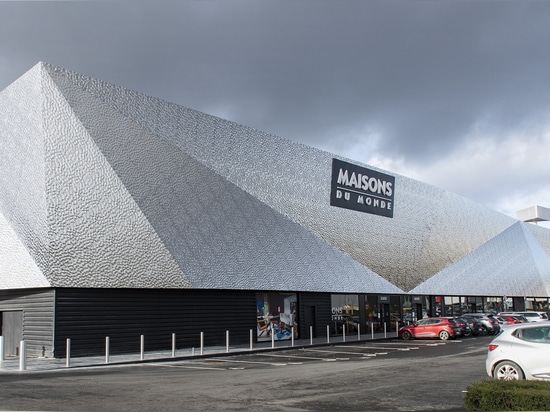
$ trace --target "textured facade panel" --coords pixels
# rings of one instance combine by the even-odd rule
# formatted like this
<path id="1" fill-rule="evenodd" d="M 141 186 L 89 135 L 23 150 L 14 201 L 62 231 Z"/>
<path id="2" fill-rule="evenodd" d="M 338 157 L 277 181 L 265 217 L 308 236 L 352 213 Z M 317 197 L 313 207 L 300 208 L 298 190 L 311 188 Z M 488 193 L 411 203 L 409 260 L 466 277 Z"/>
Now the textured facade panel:
<path id="1" fill-rule="evenodd" d="M 44 72 L 39 66 L 0 93 L 0 210 L 6 220 L 42 271 L 48 271 L 48 252 L 49 247 L 45 184 L 44 138 L 41 107 L 42 101 L 42 80 Z M 5 271 L 0 265 L 0 275 L 7 276 Z M 11 259 L 18 259 L 18 255 L 13 255 Z M 27 260 L 27 256 L 22 256 L 22 260 Z"/>
<path id="2" fill-rule="evenodd" d="M 286 217 L 278 213 L 167 141 L 149 132 L 92 96 L 61 78 L 56 80 L 74 113 L 96 146 L 85 150 L 90 153 L 97 147 L 114 172 L 178 264 L 195 288 L 261 289 L 266 290 L 362 291 L 376 290 L 387 293 L 401 293 L 399 289 L 329 245 Z M 98 182 L 94 186 L 107 186 Z M 65 132 L 70 136 L 76 132 Z"/>
<path id="3" fill-rule="evenodd" d="M 540 245 L 545 251 L 550 256 L 550 230 L 544 227 L 541 227 L 534 224 L 526 224 L 525 227 L 529 230 Z"/>
<path id="4" fill-rule="evenodd" d="M 50 68 L 50 72 L 58 82 L 68 78 L 84 90 L 93 94 L 141 126 L 176 146 L 278 212 L 286 216 L 400 288 L 408 291 L 439 271 L 455 262 L 489 239 L 513 224 L 516 220 L 434 187 L 396 174 L 394 219 L 332 207 L 329 202 L 330 196 L 331 168 L 333 155 L 230 122 L 60 69 Z"/>
<path id="5" fill-rule="evenodd" d="M 0 289 L 12 289 L 35 288 L 48 287 L 50 284 L 23 243 L 18 237 L 13 228 L 0 212 L 0 237 L 1 241 L 0 250 Z"/>
<path id="6" fill-rule="evenodd" d="M 182 273 L 125 188 L 53 82 L 43 79 L 44 101 L 43 108 L 46 155 L 46 189 L 51 263 L 47 275 L 53 286 L 102 287 L 133 287 L 137 288 L 172 287 L 190 288 L 190 283 Z M 97 121 L 108 122 L 104 116 Z"/>
<path id="7" fill-rule="evenodd" d="M 93 288 L 203 288 L 358 293 L 398 293 L 411 290 L 429 294 L 442 290 L 435 281 L 444 273 L 474 273 L 456 282 L 451 275 L 444 277 L 458 290 L 444 292 L 454 294 L 468 290 L 475 295 L 494 292 L 488 285 L 484 293 L 472 286 L 480 273 L 498 273 L 512 285 L 509 291 L 541 293 L 545 287 L 550 231 L 527 227 L 532 237 L 508 235 L 517 220 L 425 183 L 340 158 L 344 162 L 394 176 L 392 218 L 331 206 L 333 155 L 265 133 L 46 64 L 41 64 L 0 94 L 3 127 L 0 136 L 8 150 L 0 154 L 1 184 L 0 210 L 13 236 L 27 252 L 22 261 L 36 262 L 35 281 L 40 270 L 51 286 Z M 519 262 L 528 256 L 540 280 L 534 288 L 524 283 Z M 506 249 L 518 248 L 523 255 L 502 260 L 498 242 Z M 16 269 L 5 274 L 17 281 Z M 17 253 L 4 248 L 4 255 Z"/>
<path id="8" fill-rule="evenodd" d="M 518 222 L 511 227 L 487 242 L 451 266 L 443 270 L 410 292 L 417 294 L 459 295 L 506 296 L 526 296 L 545 297 L 550 295 L 550 258 L 534 238 L 524 224 Z"/>

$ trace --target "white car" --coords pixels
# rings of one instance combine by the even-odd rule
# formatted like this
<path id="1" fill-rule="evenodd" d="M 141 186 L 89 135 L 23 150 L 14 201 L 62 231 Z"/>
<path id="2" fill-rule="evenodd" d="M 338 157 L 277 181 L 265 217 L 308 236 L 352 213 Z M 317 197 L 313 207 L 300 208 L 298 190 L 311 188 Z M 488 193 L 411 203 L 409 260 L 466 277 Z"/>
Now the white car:
<path id="1" fill-rule="evenodd" d="M 501 333 L 493 339 L 489 346 L 486 362 L 486 370 L 488 375 L 497 379 L 508 380 L 543 380 L 550 379 L 550 322 L 539 323 L 528 323 L 511 325 L 503 327 Z"/>

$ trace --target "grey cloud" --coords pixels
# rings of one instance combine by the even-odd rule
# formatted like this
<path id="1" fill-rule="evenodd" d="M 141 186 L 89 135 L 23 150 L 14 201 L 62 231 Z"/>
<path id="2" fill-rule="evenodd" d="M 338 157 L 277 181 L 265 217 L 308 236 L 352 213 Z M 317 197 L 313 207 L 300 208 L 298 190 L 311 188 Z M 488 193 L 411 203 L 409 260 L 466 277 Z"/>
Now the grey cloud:
<path id="1" fill-rule="evenodd" d="M 348 149 L 357 142 L 349 138 L 361 139 L 361 131 L 372 129 L 380 133 L 379 152 L 385 156 L 402 157 L 417 165 L 459 148 L 471 131 L 480 126 L 496 134 L 529 124 L 537 130 L 550 106 L 547 76 L 550 66 L 547 40 L 550 36 L 550 2 L 524 1 L 430 1 L 393 0 L 323 1 L 228 1 L 4 2 L 0 3 L 0 58 L 11 63 L 1 73 L 1 89 L 38 61 L 42 60 L 190 107 L 313 146 L 334 147 L 335 140 Z"/>

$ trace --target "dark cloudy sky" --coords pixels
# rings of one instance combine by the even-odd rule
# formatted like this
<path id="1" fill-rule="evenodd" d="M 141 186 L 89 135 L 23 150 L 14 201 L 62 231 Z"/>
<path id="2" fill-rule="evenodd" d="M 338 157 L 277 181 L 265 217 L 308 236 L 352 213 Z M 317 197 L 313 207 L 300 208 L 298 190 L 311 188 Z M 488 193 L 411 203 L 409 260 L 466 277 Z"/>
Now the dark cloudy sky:
<path id="1" fill-rule="evenodd" d="M 463 0 L 450 1 L 380 0 L 182 0 L 178 1 L 0 2 L 0 90 L 38 63 L 43 61 L 186 106 L 441 187 L 515 217 L 515 211 L 536 204 L 550 208 L 550 0 L 531 1 Z"/>

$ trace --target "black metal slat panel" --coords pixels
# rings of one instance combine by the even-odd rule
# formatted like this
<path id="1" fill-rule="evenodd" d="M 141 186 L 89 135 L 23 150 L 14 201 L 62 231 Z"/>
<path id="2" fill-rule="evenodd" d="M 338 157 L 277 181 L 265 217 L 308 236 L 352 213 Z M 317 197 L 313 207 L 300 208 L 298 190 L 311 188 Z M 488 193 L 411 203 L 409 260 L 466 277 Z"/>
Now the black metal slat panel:
<path id="1" fill-rule="evenodd" d="M 145 335 L 145 350 L 167 350 L 171 348 L 172 333 L 176 333 L 176 345 L 178 349 L 200 346 L 200 332 L 204 332 L 204 345 L 225 345 L 226 331 L 229 331 L 231 343 L 244 343 L 249 341 L 250 329 L 255 330 L 255 292 L 248 291 L 191 290 L 93 289 L 57 289 L 56 326 L 55 350 L 61 357 L 65 352 L 66 339 L 71 338 L 71 353 L 75 356 L 105 354 L 105 338 L 109 336 L 111 353 L 137 352 L 140 348 L 140 336 Z"/>
<path id="2" fill-rule="evenodd" d="M 23 311 L 23 338 L 27 343 L 27 356 L 51 356 L 52 351 L 54 316 L 54 293 L 53 289 L 42 289 L 38 290 L 6 290 L 0 291 L 0 312 L 13 311 Z"/>
<path id="3" fill-rule="evenodd" d="M 331 308 L 331 295 L 324 293 L 302 293 L 299 295 L 300 309 L 299 317 L 303 320 L 300 324 L 300 336 L 309 336 L 309 329 L 312 325 L 314 330 L 314 335 L 321 336 L 325 336 L 326 326 L 330 324 L 332 315 Z M 309 306 L 314 307 L 315 317 L 315 325 L 306 324 L 307 316 L 304 309 Z"/>

